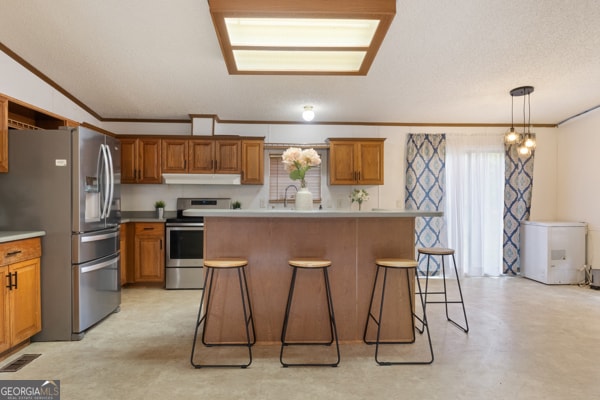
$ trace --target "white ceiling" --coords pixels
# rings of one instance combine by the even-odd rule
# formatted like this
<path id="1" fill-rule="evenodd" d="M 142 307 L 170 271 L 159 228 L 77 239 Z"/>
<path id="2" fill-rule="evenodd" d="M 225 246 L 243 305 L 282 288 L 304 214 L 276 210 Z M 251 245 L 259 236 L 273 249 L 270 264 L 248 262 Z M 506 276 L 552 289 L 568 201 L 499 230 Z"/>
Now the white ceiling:
<path id="1" fill-rule="evenodd" d="M 536 88 L 531 97 L 532 123 L 556 123 L 600 104 L 600 2 L 596 0 L 398 0 L 396 17 L 367 76 L 228 76 L 211 20 L 207 0 L 1 0 L 0 41 L 103 118 L 188 118 L 188 114 L 216 114 L 223 120 L 273 121 L 300 121 L 304 104 L 315 105 L 316 122 L 434 123 L 510 123 L 511 88 L 530 84 Z M 522 97 L 515 98 L 515 121 L 522 120 Z"/>

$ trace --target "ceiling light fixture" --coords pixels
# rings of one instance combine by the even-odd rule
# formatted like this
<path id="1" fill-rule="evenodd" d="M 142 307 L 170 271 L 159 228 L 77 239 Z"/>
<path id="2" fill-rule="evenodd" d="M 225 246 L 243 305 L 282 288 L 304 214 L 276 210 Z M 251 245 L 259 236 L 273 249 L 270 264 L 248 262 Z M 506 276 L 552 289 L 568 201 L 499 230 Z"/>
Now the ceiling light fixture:
<path id="1" fill-rule="evenodd" d="M 302 114 L 303 119 L 308 122 L 312 121 L 314 119 L 315 115 L 313 108 L 313 106 L 307 106 L 304 106 L 304 110 Z"/>
<path id="2" fill-rule="evenodd" d="M 531 155 L 536 146 L 535 135 L 531 131 L 531 116 L 530 95 L 534 90 L 534 86 L 523 86 L 521 87 L 515 88 L 510 91 L 511 99 L 511 128 L 505 135 L 505 143 L 510 144 L 516 144 L 517 148 L 518 154 L 522 156 L 527 156 Z M 523 97 L 523 129 L 521 133 L 517 132 L 514 127 L 514 97 L 521 96 Z M 526 110 L 526 104 L 528 107 L 528 113 Z"/>
<path id="3" fill-rule="evenodd" d="M 230 74 L 343 75 L 366 75 L 396 13 L 396 0 L 354 0 L 334 1 L 312 0 L 208 0 L 212 19 L 226 64 Z"/>

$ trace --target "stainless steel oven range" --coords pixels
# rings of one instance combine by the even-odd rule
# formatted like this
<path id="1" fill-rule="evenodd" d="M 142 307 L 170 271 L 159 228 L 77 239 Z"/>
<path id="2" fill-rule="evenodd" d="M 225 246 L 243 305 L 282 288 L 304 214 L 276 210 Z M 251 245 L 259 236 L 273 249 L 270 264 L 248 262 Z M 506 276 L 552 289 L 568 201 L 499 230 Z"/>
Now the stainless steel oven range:
<path id="1" fill-rule="evenodd" d="M 203 275 L 204 243 L 204 217 L 183 217 L 183 211 L 190 209 L 229 209 L 231 205 L 231 199 L 227 198 L 177 198 L 177 218 L 166 219 L 166 237 L 165 284 L 166 289 L 203 289 L 204 285 Z"/>

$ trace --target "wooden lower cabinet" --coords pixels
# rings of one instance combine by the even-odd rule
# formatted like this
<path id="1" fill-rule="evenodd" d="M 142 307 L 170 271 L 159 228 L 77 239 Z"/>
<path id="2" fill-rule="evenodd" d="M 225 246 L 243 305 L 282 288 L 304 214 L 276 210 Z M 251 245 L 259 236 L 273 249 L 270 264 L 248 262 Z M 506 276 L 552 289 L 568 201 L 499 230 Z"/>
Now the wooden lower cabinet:
<path id="1" fill-rule="evenodd" d="M 163 283 L 165 270 L 165 248 L 164 223 L 135 223 L 134 248 L 134 283 Z"/>
<path id="2" fill-rule="evenodd" d="M 3 280 L 0 286 L 0 354 L 25 341 L 35 334 L 41 331 L 41 300 L 40 277 L 41 242 L 39 238 L 2 243 L 0 245 L 0 274 Z"/>

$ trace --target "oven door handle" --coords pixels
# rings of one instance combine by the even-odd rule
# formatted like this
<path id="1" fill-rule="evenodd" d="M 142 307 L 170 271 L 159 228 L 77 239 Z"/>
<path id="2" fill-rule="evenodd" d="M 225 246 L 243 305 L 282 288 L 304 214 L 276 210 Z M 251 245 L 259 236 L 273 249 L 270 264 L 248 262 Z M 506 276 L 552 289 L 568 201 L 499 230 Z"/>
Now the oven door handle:
<path id="1" fill-rule="evenodd" d="M 204 223 L 184 223 L 170 224 L 168 223 L 164 226 L 168 229 L 177 230 L 198 230 L 198 228 L 202 228 L 200 230 L 204 230 Z"/>

